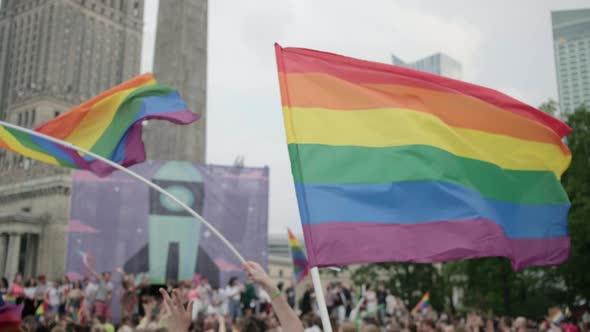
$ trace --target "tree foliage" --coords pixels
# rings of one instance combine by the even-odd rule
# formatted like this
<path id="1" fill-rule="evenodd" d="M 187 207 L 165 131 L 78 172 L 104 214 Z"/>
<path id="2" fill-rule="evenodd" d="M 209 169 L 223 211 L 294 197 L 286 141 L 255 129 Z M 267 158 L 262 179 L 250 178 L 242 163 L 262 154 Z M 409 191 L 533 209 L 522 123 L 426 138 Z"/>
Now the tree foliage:
<path id="1" fill-rule="evenodd" d="M 539 108 L 539 109 L 548 114 L 552 116 L 556 116 L 557 114 L 558 109 L 558 105 L 556 101 L 552 99 L 550 99 L 540 105 Z"/>
<path id="2" fill-rule="evenodd" d="M 571 304 L 581 301 L 590 302 L 590 181 L 590 110 L 582 106 L 569 116 L 567 122 L 573 130 L 567 139 L 567 143 L 572 153 L 572 163 L 562 178 L 562 183 L 571 201 L 571 206 L 569 216 L 569 230 L 571 237 L 571 252 L 569 260 L 558 268 L 557 272 L 562 277 L 567 289 L 567 302 Z"/>

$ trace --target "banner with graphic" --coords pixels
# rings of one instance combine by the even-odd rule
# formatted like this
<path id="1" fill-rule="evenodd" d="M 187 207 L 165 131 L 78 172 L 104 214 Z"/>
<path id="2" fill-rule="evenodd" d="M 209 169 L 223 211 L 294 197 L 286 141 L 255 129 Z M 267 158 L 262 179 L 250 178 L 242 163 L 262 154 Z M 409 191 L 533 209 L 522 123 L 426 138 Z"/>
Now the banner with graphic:
<path id="1" fill-rule="evenodd" d="M 116 172 L 105 178 L 99 178 L 86 171 L 73 171 L 71 218 L 68 227 L 68 244 L 66 269 L 70 277 L 77 278 L 90 276 L 89 266 L 98 272 L 113 271 L 122 266 L 127 273 L 148 274 L 153 284 L 162 284 L 169 280 L 192 280 L 196 274 L 207 278 L 213 287 L 224 287 L 231 276 L 242 274 L 240 262 L 224 244 L 204 226 L 179 207 L 176 203 L 140 182 L 121 172 Z M 199 213 L 225 236 L 246 259 L 257 261 L 266 267 L 267 259 L 268 196 L 268 168 L 253 168 L 195 164 L 177 161 L 149 161 L 130 168 L 149 179 L 176 196 Z"/>

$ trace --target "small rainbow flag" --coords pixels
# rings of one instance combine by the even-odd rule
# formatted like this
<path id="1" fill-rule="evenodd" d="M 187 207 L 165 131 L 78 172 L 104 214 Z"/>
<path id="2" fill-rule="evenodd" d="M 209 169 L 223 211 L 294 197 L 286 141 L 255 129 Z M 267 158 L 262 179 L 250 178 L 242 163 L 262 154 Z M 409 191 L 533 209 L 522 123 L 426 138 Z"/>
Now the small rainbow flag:
<path id="1" fill-rule="evenodd" d="M 565 320 L 567 316 L 564 313 L 560 308 L 553 308 L 552 310 L 551 308 L 550 318 L 551 322 L 555 324 L 559 324 L 564 320 Z"/>
<path id="2" fill-rule="evenodd" d="M 17 298 L 13 295 L 8 294 L 4 296 L 4 300 L 9 303 L 16 304 Z"/>
<path id="3" fill-rule="evenodd" d="M 5 303 L 0 295 L 0 331 L 7 332 L 14 332 L 21 331 L 20 327 L 21 325 L 21 317 L 23 305 L 17 305 L 10 303 Z"/>
<path id="4" fill-rule="evenodd" d="M 199 119 L 198 115 L 188 110 L 184 102 L 175 89 L 158 84 L 151 74 L 143 74 L 108 90 L 35 129 L 38 132 L 73 144 L 127 167 L 145 160 L 145 151 L 142 138 L 142 122 L 149 119 L 159 119 L 166 120 L 179 124 L 189 124 Z M 89 170 L 100 176 L 105 176 L 112 172 L 113 168 L 89 156 L 81 155 L 76 151 L 35 136 L 4 126 L 0 124 L 0 147 L 43 162 L 72 168 Z"/>
<path id="5" fill-rule="evenodd" d="M 44 315 L 45 311 L 45 302 L 42 302 L 37 308 L 35 312 L 35 316 L 38 317 L 42 317 Z"/>
<path id="6" fill-rule="evenodd" d="M 430 297 L 429 292 L 426 292 L 416 306 L 412 309 L 412 313 L 417 313 L 421 310 L 428 307 L 429 305 L 429 301 Z"/>
<path id="7" fill-rule="evenodd" d="M 80 306 L 77 312 L 73 313 L 73 318 L 75 322 L 79 323 L 83 320 L 84 316 L 84 311 L 85 313 L 84 307 L 85 305 L 84 300 L 82 297 L 80 300 Z"/>
<path id="8" fill-rule="evenodd" d="M 299 242 L 295 236 L 290 229 L 288 229 L 289 245 L 292 257 L 293 265 L 294 276 L 296 283 L 301 282 L 309 273 L 309 264 L 303 249 Z"/>
<path id="9" fill-rule="evenodd" d="M 79 249 L 77 251 L 78 255 L 82 258 L 83 265 L 90 269 L 93 269 L 95 264 L 96 264 L 96 260 L 94 256 L 89 252 L 88 251 L 86 252 Z"/>
<path id="10" fill-rule="evenodd" d="M 570 163 L 572 155 L 562 140 L 571 130 L 565 123 L 495 90 L 423 72 L 301 48 L 285 48 L 275 45 L 284 122 L 295 187 L 310 265 L 317 267 L 393 261 L 428 263 L 491 256 L 508 257 L 515 271 L 533 265 L 553 265 L 562 263 L 568 258 L 570 249 L 567 219 L 570 203 L 559 179 Z"/>

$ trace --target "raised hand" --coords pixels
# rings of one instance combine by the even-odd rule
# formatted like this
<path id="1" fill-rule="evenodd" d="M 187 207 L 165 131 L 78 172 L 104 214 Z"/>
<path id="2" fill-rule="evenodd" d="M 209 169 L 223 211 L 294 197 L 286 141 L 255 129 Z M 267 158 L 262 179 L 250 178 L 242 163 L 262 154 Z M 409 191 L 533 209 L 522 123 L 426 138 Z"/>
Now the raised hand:
<path id="1" fill-rule="evenodd" d="M 160 293 L 162 294 L 164 307 L 164 312 L 159 323 L 170 331 L 187 332 L 189 329 L 191 323 L 191 319 L 193 303 L 192 301 L 189 303 L 188 308 L 185 308 L 181 300 L 178 290 L 176 288 L 172 292 L 172 297 L 163 289 L 159 289 Z"/>
<path id="2" fill-rule="evenodd" d="M 249 261 L 244 264 L 244 267 L 247 273 L 249 278 L 255 283 L 259 285 L 268 292 L 274 289 L 274 285 L 273 282 L 261 266 L 257 262 Z"/>

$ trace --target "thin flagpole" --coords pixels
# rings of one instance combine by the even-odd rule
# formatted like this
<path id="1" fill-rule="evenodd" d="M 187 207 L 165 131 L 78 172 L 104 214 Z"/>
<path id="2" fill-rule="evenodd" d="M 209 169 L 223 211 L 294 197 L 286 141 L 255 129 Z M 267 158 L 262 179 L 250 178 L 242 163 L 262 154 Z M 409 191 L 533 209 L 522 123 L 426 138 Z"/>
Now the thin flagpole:
<path id="1" fill-rule="evenodd" d="M 295 263 L 293 259 L 292 251 L 291 246 L 289 235 L 289 228 L 287 228 L 288 232 L 288 245 L 289 255 L 291 259 L 293 272 L 291 275 L 291 280 L 293 284 L 293 288 L 294 296 L 295 301 L 293 309 L 296 310 L 298 306 L 297 303 L 297 297 L 296 293 L 297 287 L 297 281 L 295 275 Z"/>
<path id="2" fill-rule="evenodd" d="M 60 140 L 55 138 L 29 129 L 18 126 L 2 121 L 0 121 L 0 125 L 7 127 L 35 136 L 83 153 L 101 161 L 127 174 L 144 183 L 155 190 L 163 194 L 175 202 L 200 222 L 207 226 L 211 232 L 213 232 L 238 258 L 243 264 L 246 262 L 242 256 L 230 242 L 214 227 L 200 215 L 176 197 L 167 191 L 144 177 L 112 161 L 94 153 L 65 141 Z"/>
<path id="3" fill-rule="evenodd" d="M 326 304 L 318 267 L 312 267 L 310 270 L 317 300 L 324 332 L 332 332 L 332 329 L 329 315 Z"/>

